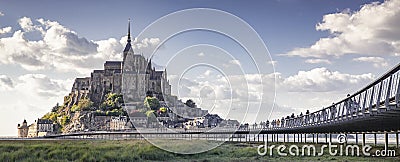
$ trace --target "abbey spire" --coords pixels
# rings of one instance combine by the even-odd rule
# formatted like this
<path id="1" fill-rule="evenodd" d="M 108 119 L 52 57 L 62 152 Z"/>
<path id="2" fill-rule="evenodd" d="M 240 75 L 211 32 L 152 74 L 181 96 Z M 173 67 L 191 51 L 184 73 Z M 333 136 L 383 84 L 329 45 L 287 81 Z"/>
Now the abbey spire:
<path id="1" fill-rule="evenodd" d="M 130 28 L 130 17 L 128 20 L 128 38 L 127 42 L 130 43 L 131 41 Z"/>
<path id="2" fill-rule="evenodd" d="M 125 62 L 126 57 L 128 54 L 129 51 L 130 53 L 131 49 L 133 54 L 133 51 L 131 43 L 131 39 L 130 26 L 130 19 L 128 19 L 128 37 L 126 46 L 123 52 L 123 62 Z"/>

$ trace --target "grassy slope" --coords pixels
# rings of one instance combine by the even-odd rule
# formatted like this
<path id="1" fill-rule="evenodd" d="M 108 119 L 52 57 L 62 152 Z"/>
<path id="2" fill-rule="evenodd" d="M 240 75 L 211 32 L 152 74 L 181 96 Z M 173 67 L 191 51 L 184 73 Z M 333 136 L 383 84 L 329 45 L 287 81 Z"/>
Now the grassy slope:
<path id="1" fill-rule="evenodd" d="M 0 161 L 147 161 L 232 161 L 253 161 L 257 160 L 264 161 L 287 161 L 291 160 L 300 161 L 326 161 L 330 160 L 337 161 L 400 161 L 400 157 L 383 158 L 361 157 L 330 156 L 312 157 L 300 157 L 258 156 L 256 145 L 227 143 L 217 148 L 204 153 L 189 155 L 184 155 L 171 153 L 161 150 L 145 141 L 141 140 L 117 140 L 113 141 L 95 140 L 26 140 L 24 141 L 0 141 Z M 399 154 L 399 150 L 397 150 L 396 154 Z"/>

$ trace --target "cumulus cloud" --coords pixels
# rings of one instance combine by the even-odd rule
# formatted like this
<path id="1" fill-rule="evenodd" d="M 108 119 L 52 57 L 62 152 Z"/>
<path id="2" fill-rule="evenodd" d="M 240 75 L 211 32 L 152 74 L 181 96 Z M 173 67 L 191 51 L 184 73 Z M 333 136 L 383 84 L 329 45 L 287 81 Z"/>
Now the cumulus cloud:
<path id="1" fill-rule="evenodd" d="M 5 28 L 0 28 L 0 34 L 3 34 L 10 33 L 12 29 L 12 27 L 3 27 Z"/>
<path id="2" fill-rule="evenodd" d="M 322 38 L 309 47 L 301 48 L 297 48 L 283 55 L 289 56 L 310 57 L 316 58 L 339 57 L 348 54 L 357 54 L 380 55 L 392 56 L 400 54 L 400 30 L 397 29 L 400 24 L 400 1 L 396 0 L 389 0 L 382 3 L 376 2 L 369 4 L 363 5 L 359 11 L 352 12 L 348 10 L 344 10 L 343 12 L 324 15 L 322 22 L 316 25 L 316 29 L 322 31 L 329 31 L 331 35 L 326 38 Z"/>
<path id="3" fill-rule="evenodd" d="M 0 75 L 0 90 L 7 90 L 13 88 L 14 88 L 14 84 L 12 80 L 12 79 L 5 75 Z"/>
<path id="4" fill-rule="evenodd" d="M 331 71 L 325 68 L 316 68 L 309 71 L 300 71 L 295 75 L 289 77 L 283 80 L 281 86 L 285 88 L 289 91 L 300 92 L 320 92 L 337 91 L 345 89 L 356 85 L 360 87 L 372 81 L 376 77 L 370 73 L 366 74 L 354 75 L 349 74 L 341 73 L 337 71 Z"/>
<path id="5" fill-rule="evenodd" d="M 5 14 L 0 11 L 0 16 L 4 16 Z"/>
<path id="6" fill-rule="evenodd" d="M 145 38 L 142 40 L 138 40 L 136 37 L 132 42 L 132 47 L 135 53 L 141 53 L 148 54 L 148 55 L 152 54 L 153 50 L 159 45 L 160 41 L 160 39 L 158 38 Z M 125 46 L 127 40 L 127 36 L 125 36 L 120 39 L 120 44 L 124 45 Z"/>
<path id="7" fill-rule="evenodd" d="M 105 40 L 93 41 L 80 36 L 75 32 L 62 25 L 57 22 L 43 19 L 37 19 L 34 21 L 28 17 L 24 17 L 18 20 L 18 22 L 22 30 L 18 30 L 13 33 L 12 36 L 0 38 L 0 54 L 0 64 L 16 64 L 27 70 L 31 71 L 44 69 L 48 70 L 69 71 L 78 72 L 84 74 L 88 74 L 93 69 L 101 68 L 105 60 L 122 60 L 122 52 L 123 48 L 126 43 L 126 37 L 122 37 L 120 41 L 114 38 L 110 38 Z M 134 49 L 148 52 L 147 50 L 155 47 L 159 42 L 159 38 L 147 38 L 143 40 L 135 40 L 132 45 Z M 31 32 L 35 32 L 40 33 L 40 38 L 33 40 L 29 40 L 26 35 Z"/>
<path id="8" fill-rule="evenodd" d="M 357 57 L 359 58 L 355 58 L 352 60 L 359 62 L 365 62 L 370 63 L 375 67 L 377 68 L 382 67 L 387 67 L 388 65 L 388 64 L 384 58 L 380 57 Z"/>
<path id="9" fill-rule="evenodd" d="M 38 30 L 43 31 L 42 27 L 38 25 L 34 25 L 31 19 L 32 18 L 25 17 L 23 17 L 19 19 L 18 22 L 18 23 L 23 30 L 27 32 L 34 31 Z"/>
<path id="10" fill-rule="evenodd" d="M 332 62 L 326 59 L 309 59 L 305 60 L 306 63 L 315 64 L 320 64 L 322 63 L 327 64 L 332 64 Z"/>
<path id="11" fill-rule="evenodd" d="M 278 62 L 276 61 L 268 61 L 267 64 L 272 64 L 270 65 L 276 66 Z"/>
<path id="12" fill-rule="evenodd" d="M 47 113 L 57 102 L 62 103 L 63 101 L 63 97 L 68 94 L 68 92 L 72 85 L 74 79 L 55 79 L 43 74 L 26 74 L 20 76 L 12 77 L 4 75 L 0 75 L 0 102 L 2 103 L 0 106 L 0 113 L 8 115 L 0 117 L 0 122 L 5 123 L 4 128 L 1 133 L 4 135 L 10 135 L 15 136 L 15 128 L 16 124 L 21 122 L 25 118 L 30 123 Z"/>
<path id="13" fill-rule="evenodd" d="M 68 81 L 66 82 L 61 80 L 51 79 L 45 75 L 41 74 L 27 74 L 18 77 L 18 83 L 15 88 L 22 91 L 26 94 L 30 96 L 36 96 L 46 98 L 50 98 L 62 96 L 68 94 L 67 86 L 69 87 L 72 85 L 67 85 Z"/>
<path id="14" fill-rule="evenodd" d="M 257 121 L 266 119 L 272 111 L 272 118 L 280 117 L 294 113 L 304 112 L 306 109 L 313 110 L 322 108 L 324 106 L 328 106 L 333 102 L 343 99 L 346 94 L 354 92 L 363 87 L 375 79 L 375 76 L 369 73 L 365 74 L 349 74 L 341 72 L 329 70 L 323 67 L 321 68 L 316 68 L 305 71 L 300 71 L 296 74 L 289 76 L 284 76 L 280 73 L 233 75 L 223 76 L 217 73 L 207 70 L 190 78 L 182 78 L 178 86 L 178 76 L 169 76 L 173 94 L 179 94 L 178 97 L 184 100 L 191 99 L 195 101 L 200 107 L 219 114 L 224 117 L 238 119 L 243 119 L 243 115 L 246 113 L 253 118 L 245 119 L 246 122 L 254 121 L 257 114 L 262 117 L 256 119 Z M 275 90 L 277 96 L 276 101 L 274 104 Z M 272 108 L 273 103 L 275 108 Z"/>
<path id="15" fill-rule="evenodd" d="M 239 60 L 235 59 L 231 60 L 227 61 L 229 62 L 223 64 L 224 67 L 227 68 L 235 66 L 236 67 L 241 67 L 241 62 Z"/>

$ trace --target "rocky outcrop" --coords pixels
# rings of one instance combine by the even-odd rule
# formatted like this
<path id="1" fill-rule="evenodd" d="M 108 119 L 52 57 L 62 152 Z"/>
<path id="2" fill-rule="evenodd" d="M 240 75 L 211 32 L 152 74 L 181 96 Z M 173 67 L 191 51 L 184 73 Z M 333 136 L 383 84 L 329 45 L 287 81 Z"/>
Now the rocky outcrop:
<path id="1" fill-rule="evenodd" d="M 101 131 L 110 130 L 110 116 L 96 116 L 94 111 L 78 111 L 74 113 L 71 113 L 71 118 L 69 124 L 64 127 L 63 133 L 81 132 L 84 131 Z"/>

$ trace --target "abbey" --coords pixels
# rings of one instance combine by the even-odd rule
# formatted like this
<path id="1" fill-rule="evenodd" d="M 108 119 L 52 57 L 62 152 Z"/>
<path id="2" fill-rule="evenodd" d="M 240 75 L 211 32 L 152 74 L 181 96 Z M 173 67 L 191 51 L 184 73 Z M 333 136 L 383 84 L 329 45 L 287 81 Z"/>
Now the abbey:
<path id="1" fill-rule="evenodd" d="M 90 77 L 80 78 L 76 78 L 67 102 L 69 107 L 79 102 L 83 98 L 88 98 L 96 104 L 101 103 L 106 95 L 106 94 L 111 93 L 124 94 L 124 101 L 135 102 L 143 102 L 144 97 L 150 95 L 156 97 L 161 101 L 164 101 L 164 96 L 171 96 L 171 86 L 168 81 L 166 71 L 157 71 L 152 65 L 151 59 L 149 60 L 143 56 L 138 54 L 135 54 L 132 48 L 130 30 L 130 24 L 128 24 L 128 38 L 127 43 L 123 52 L 123 61 L 105 61 L 103 70 L 95 70 L 92 72 Z"/>

